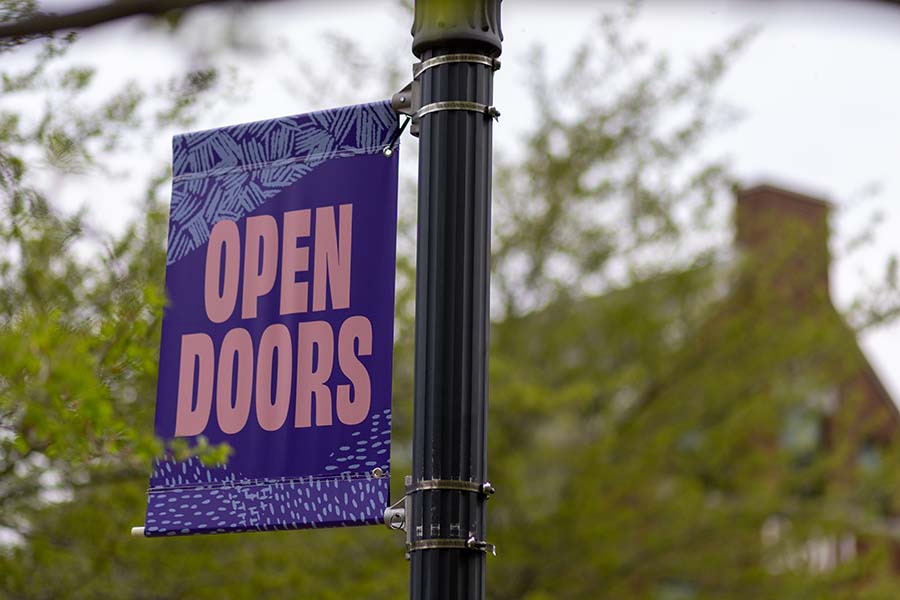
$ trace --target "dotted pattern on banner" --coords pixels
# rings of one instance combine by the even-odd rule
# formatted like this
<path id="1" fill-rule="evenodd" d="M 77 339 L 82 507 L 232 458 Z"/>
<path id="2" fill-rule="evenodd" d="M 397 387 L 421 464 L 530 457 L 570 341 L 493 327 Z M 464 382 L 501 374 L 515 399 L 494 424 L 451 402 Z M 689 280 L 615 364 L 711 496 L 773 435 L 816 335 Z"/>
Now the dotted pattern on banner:
<path id="1" fill-rule="evenodd" d="M 369 436 L 364 436 L 362 431 L 353 431 L 354 444 L 340 446 L 336 452 L 332 452 L 329 457 L 335 461 L 324 468 L 326 472 L 338 471 L 342 474 L 364 471 L 370 472 L 373 468 L 379 467 L 386 472 L 389 457 L 391 425 L 391 412 L 388 408 L 383 415 L 376 414 L 372 416 L 372 425 Z"/>
<path id="2" fill-rule="evenodd" d="M 380 523 L 389 497 L 391 410 L 386 408 L 381 414 L 372 414 L 369 430 L 360 429 L 351 433 L 352 445 L 342 445 L 330 453 L 324 475 L 268 480 L 250 479 L 224 465 L 206 466 L 196 456 L 183 461 L 161 459 L 154 461 L 144 533 L 149 536 L 276 530 L 354 524 Z M 373 479 L 372 472 L 377 467 L 384 473 L 380 479 Z"/>
<path id="3" fill-rule="evenodd" d="M 210 533 L 284 530 L 360 524 L 377 524 L 383 521 L 383 512 L 389 497 L 389 476 L 378 478 L 305 479 L 263 483 L 248 483 L 242 482 L 206 487 L 180 488 L 150 491 L 145 525 L 145 535 L 149 537 Z"/>

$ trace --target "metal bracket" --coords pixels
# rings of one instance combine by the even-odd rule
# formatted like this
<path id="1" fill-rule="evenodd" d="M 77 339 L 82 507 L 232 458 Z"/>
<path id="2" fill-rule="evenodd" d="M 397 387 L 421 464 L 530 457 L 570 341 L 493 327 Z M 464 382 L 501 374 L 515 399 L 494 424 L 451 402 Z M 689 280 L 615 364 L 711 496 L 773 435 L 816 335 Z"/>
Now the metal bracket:
<path id="1" fill-rule="evenodd" d="M 460 480 L 433 479 L 429 480 L 421 480 L 412 485 L 406 485 L 406 494 L 409 495 L 416 492 L 428 490 L 446 490 L 461 491 L 481 494 L 487 498 L 494 494 L 496 490 L 490 482 L 482 482 L 484 483 Z"/>
<path id="2" fill-rule="evenodd" d="M 407 516 L 412 514 L 412 498 L 407 492 L 402 498 L 389 507 L 384 512 L 384 521 L 386 526 L 393 531 L 404 531 L 406 535 L 406 547 L 409 548 L 412 537 L 409 525 L 408 526 Z M 412 480 L 412 476 L 405 476 L 404 481 L 405 487 L 411 485 Z M 407 550 L 406 555 L 407 561 L 409 558 L 409 550 Z"/>
<path id="3" fill-rule="evenodd" d="M 384 511 L 384 523 L 390 529 L 408 531 L 407 520 L 410 508 L 411 494 L 421 491 L 434 490 L 443 490 L 460 491 L 480 494 L 486 498 L 490 498 L 496 491 L 490 482 L 481 483 L 461 480 L 444 480 L 438 479 L 422 480 L 413 485 L 411 476 L 406 476 L 405 481 L 406 492 L 403 497 Z"/>
<path id="4" fill-rule="evenodd" d="M 386 526 L 392 530 L 401 530 L 407 532 L 407 545 L 410 541 L 410 533 L 407 521 L 407 515 L 411 515 L 411 498 L 407 492 L 399 500 L 384 510 L 384 521 Z M 405 476 L 404 482 L 407 487 L 411 484 L 412 476 Z"/>
<path id="5" fill-rule="evenodd" d="M 444 490 L 467 492 L 480 494 L 486 499 L 490 498 L 496 491 L 493 485 L 489 482 L 482 483 L 462 480 L 451 480 L 441 479 L 421 480 L 413 484 L 412 476 L 405 476 L 404 481 L 406 491 L 404 496 L 384 511 L 384 523 L 390 530 L 406 532 L 406 556 L 408 560 L 411 552 L 430 549 L 465 549 L 485 552 L 496 556 L 496 547 L 486 542 L 477 540 L 473 535 L 467 539 L 453 538 L 431 538 L 412 542 L 412 532 L 407 518 L 412 514 L 412 494 L 423 491 Z"/>
<path id="6" fill-rule="evenodd" d="M 496 556 L 497 553 L 495 545 L 476 539 L 473 535 L 467 539 L 453 538 L 440 538 L 424 539 L 407 545 L 407 552 L 411 553 L 416 551 L 438 549 L 463 549 L 484 552 Z"/>
<path id="7" fill-rule="evenodd" d="M 416 79 L 414 79 L 391 97 L 391 105 L 395 112 L 399 114 L 406 115 L 412 120 L 410 128 L 410 133 L 418 138 L 419 126 L 416 116 L 416 112 L 421 105 L 421 83 Z"/>
<path id="8" fill-rule="evenodd" d="M 423 106 L 417 110 L 413 117 L 414 122 L 420 119 L 424 116 L 435 112 L 451 110 L 462 110 L 480 113 L 496 120 L 499 119 L 500 113 L 495 107 L 473 102 L 465 101 L 444 101 L 432 103 Z"/>
<path id="9" fill-rule="evenodd" d="M 399 530 L 403 531 L 407 531 L 406 514 L 406 508 L 398 506 L 402 503 L 405 503 L 407 497 L 405 495 L 401 500 L 384 510 L 384 521 L 386 526 L 390 529 L 395 531 Z"/>
<path id="10" fill-rule="evenodd" d="M 491 57 L 479 54 L 474 54 L 464 53 L 462 54 L 451 54 L 434 57 L 413 65 L 413 75 L 415 79 L 424 71 L 439 65 L 451 63 L 468 63 L 483 64 L 491 67 L 494 71 L 499 70 L 501 64 L 499 60 Z"/>
<path id="11" fill-rule="evenodd" d="M 420 130 L 419 123 L 421 117 L 435 112 L 449 110 L 465 110 L 484 114 L 495 120 L 499 119 L 500 113 L 496 107 L 467 101 L 453 101 L 437 102 L 422 106 L 421 99 L 421 85 L 419 76 L 427 70 L 440 65 L 452 63 L 467 63 L 482 64 L 490 67 L 495 71 L 500 68 L 500 60 L 483 55 L 462 53 L 445 55 L 434 57 L 413 65 L 413 80 L 391 97 L 391 106 L 397 114 L 408 115 L 411 119 L 410 133 L 417 138 Z"/>
<path id="12" fill-rule="evenodd" d="M 415 79 L 411 81 L 399 91 L 392 95 L 391 100 L 391 105 L 395 112 L 412 117 L 414 116 L 418 106 L 421 104 L 421 87 L 419 82 Z"/>

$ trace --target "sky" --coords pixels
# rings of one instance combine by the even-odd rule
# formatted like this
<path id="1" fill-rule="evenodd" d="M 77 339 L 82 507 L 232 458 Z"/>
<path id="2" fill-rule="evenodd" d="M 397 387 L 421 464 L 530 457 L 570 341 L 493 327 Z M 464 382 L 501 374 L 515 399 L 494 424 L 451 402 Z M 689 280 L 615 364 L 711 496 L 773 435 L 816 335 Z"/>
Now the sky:
<path id="1" fill-rule="evenodd" d="M 728 156 L 733 172 L 746 184 L 769 182 L 825 198 L 834 204 L 832 248 L 838 257 L 832 271 L 833 297 L 842 309 L 874 279 L 890 254 L 900 254 L 900 19 L 900 8 L 863 0 L 806 2 L 711 0 L 698 1 L 650 0 L 643 3 L 636 25 L 638 36 L 682 65 L 749 27 L 757 31 L 722 83 L 718 98 L 741 111 L 742 119 L 726 133 L 711 139 L 706 151 L 712 156 Z M 292 51 L 264 62 L 252 55 L 237 66 L 253 72 L 255 84 L 242 90 L 245 102 L 212 107 L 197 126 L 210 127 L 314 110 L 345 103 L 344 94 L 325 86 L 300 107 L 295 94 L 276 83 L 285 71 L 326 62 L 328 46 L 320 36 L 326 29 L 353 37 L 367 56 L 384 56 L 387 46 L 405 73 L 414 59 L 410 52 L 409 19 L 392 0 L 332 1 L 297 0 L 263 6 L 249 17 L 266 40 L 280 40 Z M 528 127 L 530 106 L 520 101 L 528 78 L 526 58 L 535 44 L 545 45 L 549 64 L 564 64 L 578 40 L 590 34 L 601 12 L 621 9 L 622 2 L 506 0 L 503 9 L 503 66 L 495 78 L 495 103 L 504 115 L 495 130 L 495 145 L 501 150 L 514 153 L 518 136 Z M 98 65 L 105 86 L 112 89 L 130 77 L 164 75 L 187 65 L 185 54 L 174 56 L 160 37 L 141 33 L 133 22 L 108 25 L 86 37 L 76 46 L 78 59 Z M 900 324 L 865 333 L 860 342 L 895 399 L 900 400 Z M 107 227 L 126 222 L 135 207 L 114 200 L 123 183 L 95 181 L 90 184 L 93 212 Z M 843 250 L 870 220 L 874 211 L 884 214 L 873 244 L 845 258 Z M 129 160 L 139 170 L 149 156 L 166 158 L 171 134 L 161 132 Z M 356 91 L 358 102 L 377 100 L 394 92 L 381 81 L 371 81 Z M 47 0 L 44 7 L 62 11 L 94 3 L 77 0 Z M 202 10 L 192 16 L 197 48 L 203 45 L 205 14 Z M 67 201 L 75 205 L 84 201 L 85 190 L 68 190 Z M 403 169 L 413 169 L 411 152 L 405 153 Z"/>

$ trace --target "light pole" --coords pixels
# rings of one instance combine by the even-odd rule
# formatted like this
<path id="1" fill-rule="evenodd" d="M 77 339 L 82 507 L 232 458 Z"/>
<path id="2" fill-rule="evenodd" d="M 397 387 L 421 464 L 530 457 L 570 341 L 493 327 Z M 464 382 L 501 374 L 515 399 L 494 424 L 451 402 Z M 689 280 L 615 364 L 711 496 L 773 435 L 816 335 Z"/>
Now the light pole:
<path id="1" fill-rule="evenodd" d="M 415 68 L 417 91 L 409 99 L 419 135 L 418 215 L 413 474 L 407 489 L 410 498 L 407 524 L 411 565 L 410 597 L 417 600 L 484 599 L 486 554 L 494 548 L 485 542 L 485 502 L 493 490 L 487 482 L 487 417 L 492 125 L 499 113 L 492 106 L 493 76 L 501 49 L 500 0 L 416 0 L 412 50 L 421 61 Z"/>

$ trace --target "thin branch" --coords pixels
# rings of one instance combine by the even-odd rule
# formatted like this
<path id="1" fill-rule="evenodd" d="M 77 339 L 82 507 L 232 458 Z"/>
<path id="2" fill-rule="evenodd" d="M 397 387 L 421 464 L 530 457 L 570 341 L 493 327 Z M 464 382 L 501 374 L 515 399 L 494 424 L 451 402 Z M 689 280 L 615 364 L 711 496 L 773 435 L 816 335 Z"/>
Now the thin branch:
<path id="1" fill-rule="evenodd" d="M 125 18 L 144 15 L 153 16 L 163 14 L 170 11 L 189 9 L 206 4 L 221 3 L 225 0 L 133 0 L 129 1 L 115 1 L 95 7 L 64 14 L 39 14 L 17 22 L 0 24 L 0 39 L 9 38 L 21 38 L 52 33 L 57 31 L 83 29 Z M 244 4 L 258 4 L 264 0 L 234 0 Z"/>

